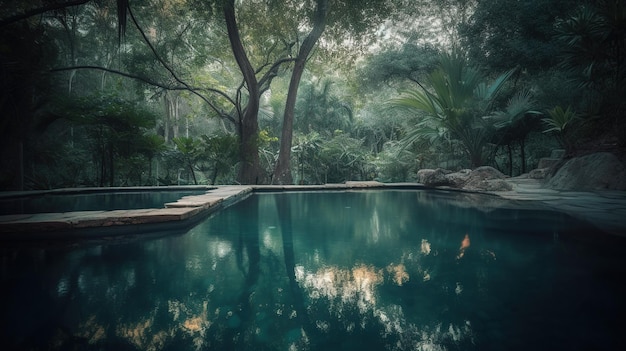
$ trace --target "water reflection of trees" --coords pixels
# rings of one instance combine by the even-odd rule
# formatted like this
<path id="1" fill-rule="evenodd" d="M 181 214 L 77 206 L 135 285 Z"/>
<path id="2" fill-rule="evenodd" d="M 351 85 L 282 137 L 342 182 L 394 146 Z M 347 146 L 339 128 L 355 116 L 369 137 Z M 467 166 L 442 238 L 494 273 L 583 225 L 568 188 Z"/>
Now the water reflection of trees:
<path id="1" fill-rule="evenodd" d="M 308 233 L 310 237 L 298 235 L 293 244 L 286 245 L 285 257 L 291 257 L 290 250 L 301 253 L 294 260 L 294 274 L 306 300 L 309 323 L 314 325 L 320 340 L 349 340 L 363 342 L 370 348 L 400 349 L 417 345 L 428 347 L 447 344 L 472 345 L 471 327 L 467 319 L 445 318 L 445 311 L 455 306 L 426 306 L 441 299 L 433 296 L 448 291 L 451 305 L 459 300 L 458 284 L 449 289 L 444 286 L 426 286 L 437 271 L 450 271 L 445 267 L 437 267 L 439 259 L 430 259 L 436 255 L 450 253 L 450 265 L 454 266 L 467 227 L 466 221 L 462 230 L 456 230 L 453 222 L 449 231 L 442 233 L 440 224 L 434 223 L 442 214 L 424 206 L 423 213 L 407 203 L 405 195 L 391 194 L 391 198 L 377 197 L 359 193 L 351 196 L 308 198 L 308 194 L 301 194 L 307 201 L 290 196 L 279 195 L 275 197 L 281 213 L 291 216 L 289 220 L 281 219 L 292 232 Z M 451 236 L 454 231 L 459 238 L 452 250 L 444 236 Z M 437 247 L 437 251 L 432 251 L 430 242 L 425 238 L 446 243 Z M 408 301 L 419 307 L 405 312 L 403 305 Z M 423 301 L 412 297 L 429 288 L 431 293 L 422 293 Z M 410 228 L 422 228 L 423 233 L 410 232 Z M 284 210 L 293 198 L 294 207 Z M 346 245 L 327 245 L 339 241 Z M 450 208 L 442 213 L 450 215 Z M 415 221 L 423 221 L 417 227 Z M 309 205 L 299 207 L 303 202 Z M 394 219 L 390 225 L 388 218 Z"/>
<path id="2" fill-rule="evenodd" d="M 499 248 L 485 244 L 483 218 L 468 209 L 434 202 L 433 198 L 414 192 L 356 193 L 306 194 L 252 196 L 244 202 L 220 212 L 182 236 L 121 244 L 104 244 L 59 250 L 24 249 L 3 257 L 3 271 L 3 282 L 30 293 L 21 297 L 3 295 L 3 300 L 18 306 L 10 313 L 29 317 L 6 330 L 19 333 L 9 340 L 17 346 L 33 349 L 70 349 L 85 346 L 93 349 L 190 350 L 217 349 L 319 349 L 327 347 L 392 349 L 427 348 L 470 349 L 475 347 L 475 306 L 484 298 L 483 292 L 493 288 L 490 278 Z M 30 273 L 29 280 L 40 284 L 34 287 L 19 280 L 20 271 Z M 472 241 L 463 247 L 466 234 Z"/>

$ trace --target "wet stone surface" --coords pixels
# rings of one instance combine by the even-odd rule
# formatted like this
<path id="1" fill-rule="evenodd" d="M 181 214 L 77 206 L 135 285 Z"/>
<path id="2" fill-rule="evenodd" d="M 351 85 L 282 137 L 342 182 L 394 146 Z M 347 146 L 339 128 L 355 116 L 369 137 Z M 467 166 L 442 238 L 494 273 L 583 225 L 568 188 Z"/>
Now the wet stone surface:
<path id="1" fill-rule="evenodd" d="M 411 183 L 384 184 L 377 182 L 358 182 L 354 181 L 343 184 L 333 184 L 306 186 L 295 185 L 277 186 L 272 185 L 252 186 L 220 186 L 201 195 L 185 196 L 177 201 L 165 204 L 165 208 L 155 209 L 69 212 L 63 213 L 47 213 L 0 216 L 0 238 L 8 238 L 10 234 L 68 230 L 97 227 L 112 227 L 182 221 L 188 220 L 237 201 L 256 191 L 264 192 L 271 191 L 315 191 L 369 189 L 422 189 L 421 184 Z M 469 205 L 483 207 L 516 206 L 550 208 L 590 222 L 601 229 L 615 235 L 626 236 L 626 223 L 623 219 L 626 215 L 626 191 L 600 191 L 590 192 L 560 191 L 543 188 L 541 181 L 527 178 L 510 178 L 506 180 L 512 185 L 513 191 L 495 191 L 486 193 L 497 196 L 492 199 L 484 198 L 474 201 Z M 498 198 L 502 200 L 511 200 L 515 204 L 509 204 L 505 201 L 494 201 Z"/>

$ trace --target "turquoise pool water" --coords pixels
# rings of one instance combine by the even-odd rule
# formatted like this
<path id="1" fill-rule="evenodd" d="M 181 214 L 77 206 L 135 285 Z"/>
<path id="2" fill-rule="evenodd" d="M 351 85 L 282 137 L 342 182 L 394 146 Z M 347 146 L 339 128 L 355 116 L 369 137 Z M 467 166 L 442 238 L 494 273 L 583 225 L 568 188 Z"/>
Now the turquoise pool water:
<path id="1" fill-rule="evenodd" d="M 583 223 L 556 212 L 486 206 L 493 198 L 432 191 L 385 191 L 373 191 L 256 194 L 211 216 L 185 234 L 151 239 L 50 246 L 4 245 L 1 249 L 2 316 L 0 330 L 2 349 L 53 350 L 525 350 L 624 350 L 621 321 L 626 310 L 626 290 L 621 282 L 626 272 L 625 242 L 621 239 L 608 236 Z"/>
<path id="2" fill-rule="evenodd" d="M 158 208 L 163 208 L 165 203 L 176 201 L 184 196 L 205 194 L 206 189 L 196 190 L 167 190 L 134 191 L 130 190 L 124 191 L 96 191 L 80 193 L 73 193 L 49 194 L 38 196 L 0 199 L 0 215 L 62 212 L 108 210 Z"/>

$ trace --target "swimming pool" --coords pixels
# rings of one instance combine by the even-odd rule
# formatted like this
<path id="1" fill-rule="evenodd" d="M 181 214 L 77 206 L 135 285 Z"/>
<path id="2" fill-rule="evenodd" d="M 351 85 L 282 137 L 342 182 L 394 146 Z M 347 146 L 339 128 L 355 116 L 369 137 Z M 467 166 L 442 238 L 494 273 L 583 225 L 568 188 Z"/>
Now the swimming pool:
<path id="1" fill-rule="evenodd" d="M 52 247 L 23 246 L 2 247 L 1 296 L 3 306 L 0 343 L 10 349 L 223 350 L 577 350 L 613 350 L 625 347 L 619 320 L 626 310 L 621 280 L 626 270 L 623 239 L 604 235 L 591 226 L 554 211 L 479 206 L 490 198 L 435 191 L 371 191 L 275 193 L 256 194 L 211 216 L 185 234 L 154 239 Z"/>
<path id="2" fill-rule="evenodd" d="M 152 188 L 143 189 L 135 188 L 118 188 L 118 190 L 111 190 L 107 188 L 99 188 L 92 190 L 73 189 L 73 191 L 52 192 L 34 196 L 24 196 L 0 199 L 0 215 L 83 211 L 133 209 L 156 208 L 163 208 L 165 203 L 172 202 L 189 195 L 199 195 L 206 192 L 208 188 L 178 188 L 174 187 L 168 188 Z"/>

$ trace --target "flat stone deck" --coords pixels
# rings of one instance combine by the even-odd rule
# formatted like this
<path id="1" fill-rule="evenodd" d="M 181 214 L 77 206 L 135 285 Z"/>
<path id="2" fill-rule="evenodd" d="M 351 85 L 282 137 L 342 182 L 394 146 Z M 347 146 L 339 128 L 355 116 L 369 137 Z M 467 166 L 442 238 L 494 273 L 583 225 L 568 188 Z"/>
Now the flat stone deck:
<path id="1" fill-rule="evenodd" d="M 523 178 L 511 178 L 506 180 L 513 185 L 513 190 L 506 192 L 494 192 L 494 194 L 506 199 L 539 203 L 553 209 L 590 222 L 601 229 L 612 234 L 626 237 L 626 191 L 615 191 L 609 190 L 582 192 L 572 191 L 560 191 L 543 188 L 539 180 Z"/>
<path id="2" fill-rule="evenodd" d="M 132 210 L 94 211 L 8 215 L 0 216 L 0 240 L 24 240 L 49 237 L 49 234 L 56 233 L 61 237 L 66 233 L 92 229 L 96 229 L 108 236 L 136 232 L 138 228 L 145 228 L 161 229 L 165 227 L 189 226 L 216 210 L 223 208 L 244 198 L 253 192 L 284 191 L 344 190 L 370 188 L 391 189 L 414 189 L 427 188 L 415 183 L 402 183 L 386 184 L 375 182 L 347 182 L 343 184 L 334 184 L 307 186 L 290 185 L 286 186 L 239 186 L 233 185 L 216 187 L 201 195 L 186 196 L 175 202 L 165 204 L 165 208 Z M 557 191 L 542 188 L 540 182 L 532 179 L 512 178 L 508 179 L 514 187 L 513 191 L 490 193 L 530 207 L 538 204 L 588 221 L 605 231 L 615 235 L 626 236 L 626 191 L 578 192 Z M 116 228 L 113 234 L 106 229 Z"/>

